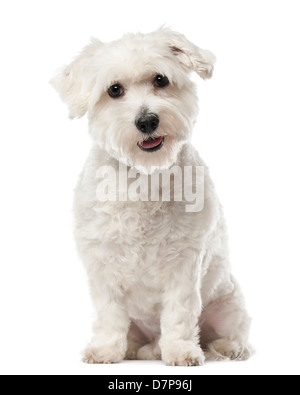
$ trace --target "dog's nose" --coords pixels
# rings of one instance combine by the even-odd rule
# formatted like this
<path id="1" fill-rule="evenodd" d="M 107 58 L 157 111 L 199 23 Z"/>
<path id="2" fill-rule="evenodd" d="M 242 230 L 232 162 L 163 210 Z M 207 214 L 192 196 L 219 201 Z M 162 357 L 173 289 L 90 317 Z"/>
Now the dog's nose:
<path id="1" fill-rule="evenodd" d="M 150 134 L 154 132 L 157 128 L 159 124 L 159 116 L 153 113 L 148 113 L 137 118 L 135 123 L 137 128 L 142 132 L 145 133 Z"/>

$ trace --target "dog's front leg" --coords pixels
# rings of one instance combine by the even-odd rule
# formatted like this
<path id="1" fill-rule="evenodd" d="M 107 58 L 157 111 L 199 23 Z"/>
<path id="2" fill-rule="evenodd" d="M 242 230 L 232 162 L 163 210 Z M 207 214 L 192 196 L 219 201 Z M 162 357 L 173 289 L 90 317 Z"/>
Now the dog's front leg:
<path id="1" fill-rule="evenodd" d="M 91 342 L 87 347 L 84 353 L 83 361 L 89 363 L 114 363 L 122 361 L 124 359 L 127 347 L 127 335 L 129 327 L 129 318 L 123 302 L 121 293 L 118 289 L 102 285 L 102 288 L 92 289 L 92 295 L 97 311 L 97 318 L 93 326 L 94 333 Z"/>
<path id="2" fill-rule="evenodd" d="M 200 294 L 199 277 L 199 271 L 196 264 L 189 260 L 185 260 L 180 263 L 177 262 L 176 267 L 172 271 L 164 289 L 163 300 L 164 305 L 161 317 L 161 338 L 159 344 L 162 355 L 162 359 L 166 365 L 181 366 L 187 366 L 202 365 L 205 359 L 204 354 L 199 344 L 199 331 L 198 322 L 202 306 Z"/>

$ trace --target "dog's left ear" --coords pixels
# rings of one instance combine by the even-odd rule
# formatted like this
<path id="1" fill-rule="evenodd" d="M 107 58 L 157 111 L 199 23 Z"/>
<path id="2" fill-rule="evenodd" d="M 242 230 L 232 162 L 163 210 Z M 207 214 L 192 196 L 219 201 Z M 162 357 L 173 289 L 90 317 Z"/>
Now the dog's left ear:
<path id="1" fill-rule="evenodd" d="M 185 36 L 176 32 L 162 28 L 163 31 L 166 37 L 169 46 L 173 53 L 178 59 L 182 66 L 187 70 L 191 71 L 195 71 L 200 77 L 204 79 L 208 79 L 212 77 L 214 66 L 216 59 L 214 55 L 210 51 L 201 49 L 188 40 L 187 40 Z"/>

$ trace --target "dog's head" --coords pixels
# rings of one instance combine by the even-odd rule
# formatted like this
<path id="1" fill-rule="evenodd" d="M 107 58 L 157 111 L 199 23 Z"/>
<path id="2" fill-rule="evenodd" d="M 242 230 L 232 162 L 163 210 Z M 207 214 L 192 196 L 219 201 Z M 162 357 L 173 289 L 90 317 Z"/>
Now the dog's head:
<path id="1" fill-rule="evenodd" d="M 190 71 L 195 71 L 202 79 L 210 78 L 213 71 L 214 57 L 210 52 L 201 49 L 190 42 L 182 35 L 165 28 L 162 28 L 150 34 L 127 34 L 121 39 L 108 44 L 93 40 L 70 65 L 64 68 L 51 82 L 68 106 L 71 118 L 80 117 L 88 112 L 90 132 L 93 139 L 114 158 L 126 160 L 129 166 L 143 166 L 149 171 L 152 166 L 161 167 L 169 167 L 175 162 L 182 144 L 188 140 L 197 114 L 197 99 L 194 84 L 189 78 Z"/>

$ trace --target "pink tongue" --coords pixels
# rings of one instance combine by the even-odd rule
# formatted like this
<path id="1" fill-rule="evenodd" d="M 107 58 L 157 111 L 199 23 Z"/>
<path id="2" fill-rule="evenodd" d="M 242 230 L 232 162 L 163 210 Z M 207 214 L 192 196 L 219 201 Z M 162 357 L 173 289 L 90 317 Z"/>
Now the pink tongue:
<path id="1" fill-rule="evenodd" d="M 141 145 L 143 148 L 148 149 L 153 148 L 157 146 L 161 143 L 162 139 L 162 137 L 159 137 L 153 140 L 150 139 L 142 142 Z"/>

